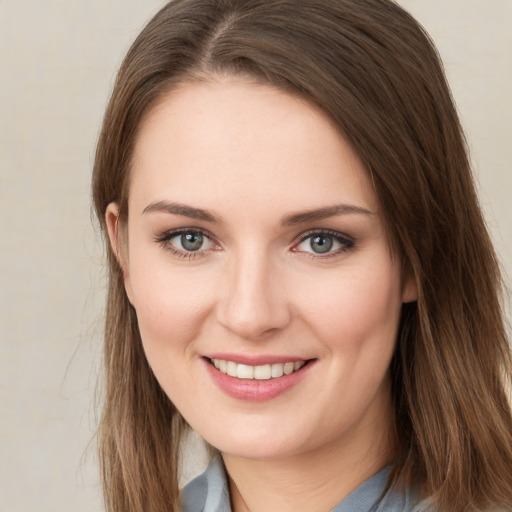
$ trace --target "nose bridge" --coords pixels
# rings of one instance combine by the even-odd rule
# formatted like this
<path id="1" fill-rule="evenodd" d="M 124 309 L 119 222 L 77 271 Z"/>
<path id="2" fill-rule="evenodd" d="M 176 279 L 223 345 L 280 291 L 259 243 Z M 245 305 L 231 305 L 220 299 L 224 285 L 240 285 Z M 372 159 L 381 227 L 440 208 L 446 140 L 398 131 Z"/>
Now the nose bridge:
<path id="1" fill-rule="evenodd" d="M 227 290 L 225 298 L 220 306 L 219 319 L 222 324 L 238 336 L 247 339 L 257 339 L 283 328 L 287 325 L 290 319 L 290 313 L 285 296 L 280 288 L 279 269 L 271 254 L 260 247 L 247 248 L 236 253 L 231 262 L 229 273 Z"/>

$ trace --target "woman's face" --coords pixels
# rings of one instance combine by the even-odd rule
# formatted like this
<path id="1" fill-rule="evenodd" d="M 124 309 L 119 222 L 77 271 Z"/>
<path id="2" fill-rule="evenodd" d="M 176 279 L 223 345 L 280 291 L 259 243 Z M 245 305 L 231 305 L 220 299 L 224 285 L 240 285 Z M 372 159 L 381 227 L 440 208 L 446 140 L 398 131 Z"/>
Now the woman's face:
<path id="1" fill-rule="evenodd" d="M 402 302 L 413 299 L 413 285 L 402 283 L 398 262 L 391 257 L 373 185 L 362 163 L 325 115 L 303 100 L 270 87 L 233 79 L 220 82 L 186 85 L 170 93 L 150 113 L 141 127 L 136 144 L 130 189 L 127 234 L 120 252 L 127 294 L 136 311 L 145 352 L 159 383 L 190 425 L 211 444 L 227 454 L 260 459 L 282 458 L 322 448 L 350 443 L 365 445 L 381 437 L 389 419 L 390 395 L 387 371 L 393 351 Z M 116 205 L 110 205 L 106 216 L 114 244 L 116 235 Z"/>

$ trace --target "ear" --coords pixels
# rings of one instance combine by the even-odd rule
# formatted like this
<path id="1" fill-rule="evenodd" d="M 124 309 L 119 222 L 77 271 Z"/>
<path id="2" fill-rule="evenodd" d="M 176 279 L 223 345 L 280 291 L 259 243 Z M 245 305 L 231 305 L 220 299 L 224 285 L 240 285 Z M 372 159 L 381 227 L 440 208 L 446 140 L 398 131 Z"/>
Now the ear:
<path id="1" fill-rule="evenodd" d="M 125 289 L 129 300 L 132 304 L 132 292 L 129 274 L 128 256 L 126 242 L 122 237 L 120 232 L 119 215 L 119 204 L 111 202 L 107 207 L 105 214 L 105 219 L 111 248 L 120 266 L 123 273 Z"/>
<path id="2" fill-rule="evenodd" d="M 415 302 L 418 297 L 418 290 L 416 280 L 410 271 L 404 280 L 402 288 L 402 302 L 405 303 Z"/>

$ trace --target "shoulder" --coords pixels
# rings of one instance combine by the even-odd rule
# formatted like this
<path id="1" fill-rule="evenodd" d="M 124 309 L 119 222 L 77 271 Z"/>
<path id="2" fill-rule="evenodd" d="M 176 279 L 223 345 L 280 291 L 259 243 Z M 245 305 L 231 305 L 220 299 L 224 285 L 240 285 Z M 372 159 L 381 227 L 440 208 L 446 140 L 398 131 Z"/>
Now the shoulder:
<path id="1" fill-rule="evenodd" d="M 414 489 L 410 489 L 406 491 L 398 493 L 396 492 L 388 492 L 380 502 L 373 512 L 438 512 L 433 506 L 430 499 L 419 500 L 419 493 Z"/>
<path id="2" fill-rule="evenodd" d="M 420 500 L 420 491 L 419 487 L 407 488 L 402 488 L 392 487 L 387 489 L 391 466 L 386 466 L 364 482 L 337 505 L 331 512 L 436 512 L 431 507 L 430 500 Z"/>
<path id="3" fill-rule="evenodd" d="M 227 479 L 221 457 L 217 455 L 210 463 L 205 471 L 186 485 L 181 493 L 182 512 L 231 512 Z"/>
<path id="4" fill-rule="evenodd" d="M 414 486 L 409 488 L 403 489 L 392 488 L 386 493 L 375 512 L 438 512 L 434 507 L 431 498 L 421 499 L 421 492 L 419 486 Z"/>

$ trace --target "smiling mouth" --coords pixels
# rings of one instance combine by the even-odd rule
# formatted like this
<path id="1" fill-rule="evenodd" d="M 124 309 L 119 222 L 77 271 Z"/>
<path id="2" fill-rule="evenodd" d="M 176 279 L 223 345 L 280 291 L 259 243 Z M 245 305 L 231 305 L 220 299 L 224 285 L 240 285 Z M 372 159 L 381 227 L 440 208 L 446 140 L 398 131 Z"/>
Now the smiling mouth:
<path id="1" fill-rule="evenodd" d="M 291 362 L 269 364 L 254 366 L 236 363 L 232 361 L 217 359 L 210 359 L 210 363 L 222 373 L 226 375 L 240 379 L 267 380 L 276 379 L 296 372 L 306 365 L 310 360 Z"/>

